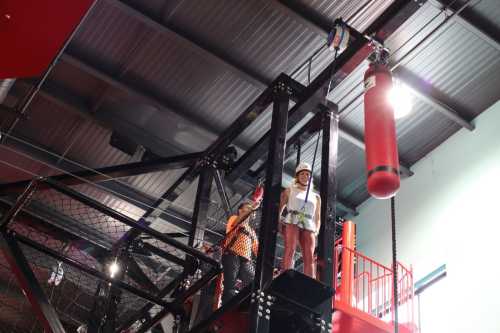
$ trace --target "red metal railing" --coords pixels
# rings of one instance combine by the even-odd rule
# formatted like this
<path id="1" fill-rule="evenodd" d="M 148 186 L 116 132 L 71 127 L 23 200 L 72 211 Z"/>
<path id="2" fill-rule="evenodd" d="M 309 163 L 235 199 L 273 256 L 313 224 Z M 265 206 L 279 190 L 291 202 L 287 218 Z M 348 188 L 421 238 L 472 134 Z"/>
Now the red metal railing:
<path id="1" fill-rule="evenodd" d="M 334 269 L 335 274 L 334 287 L 338 296 L 336 300 L 355 308 L 381 320 L 389 323 L 394 321 L 393 270 L 354 250 L 344 247 L 337 241 L 334 251 L 335 257 L 338 264 Z M 413 278 L 412 271 L 399 263 L 397 264 L 398 288 L 398 314 L 399 322 L 406 324 L 410 327 L 414 327 L 413 290 Z"/>

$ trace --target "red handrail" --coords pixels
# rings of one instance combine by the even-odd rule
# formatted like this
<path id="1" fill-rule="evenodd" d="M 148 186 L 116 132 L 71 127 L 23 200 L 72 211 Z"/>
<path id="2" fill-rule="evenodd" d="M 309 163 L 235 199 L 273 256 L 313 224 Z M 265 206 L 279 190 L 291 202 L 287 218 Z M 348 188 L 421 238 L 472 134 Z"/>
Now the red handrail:
<path id="1" fill-rule="evenodd" d="M 338 265 L 334 269 L 335 276 L 334 283 L 334 288 L 340 291 L 343 283 L 351 283 L 352 287 L 346 288 L 343 290 L 350 290 L 349 294 L 339 292 L 336 300 L 362 311 L 372 316 L 388 322 L 394 320 L 394 302 L 395 300 L 393 288 L 393 269 L 381 264 L 370 258 L 350 248 L 344 247 L 337 241 L 334 250 L 334 254 Z M 413 288 L 413 278 L 412 269 L 406 267 L 402 264 L 398 262 L 396 266 L 398 274 L 398 295 L 397 299 L 400 316 L 409 327 L 414 327 Z M 340 260 L 343 255 L 347 255 L 347 259 L 348 270 L 343 267 L 339 267 L 340 263 L 346 266 L 346 260 Z M 352 276 L 343 276 L 343 272 L 346 272 Z M 340 282 L 338 278 L 340 275 Z"/>

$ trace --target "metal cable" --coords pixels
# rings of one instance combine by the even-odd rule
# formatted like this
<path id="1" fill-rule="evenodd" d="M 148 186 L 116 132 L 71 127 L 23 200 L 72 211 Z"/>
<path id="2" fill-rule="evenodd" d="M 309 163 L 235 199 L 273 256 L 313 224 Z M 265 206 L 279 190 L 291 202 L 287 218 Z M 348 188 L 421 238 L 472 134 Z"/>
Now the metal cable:
<path id="1" fill-rule="evenodd" d="M 26 154 L 19 152 L 14 149 L 4 145 L 2 147 L 12 152 L 20 155 L 39 163 L 62 172 L 63 173 L 71 175 L 81 180 L 106 192 L 115 194 L 117 196 L 123 198 L 127 198 L 128 200 L 136 202 L 147 207 L 152 207 L 144 203 L 143 203 L 135 199 L 114 191 L 108 189 L 103 187 L 96 183 L 93 183 L 83 178 L 74 175 L 66 171 L 34 158 Z M 4 164 L 10 167 L 21 171 L 34 177 L 43 177 L 43 176 L 21 167 L 8 162 L 4 160 L 0 160 L 0 163 Z M 174 215 L 165 210 L 157 208 L 160 211 L 168 216 L 171 216 L 190 224 L 192 222 L 182 218 L 176 215 Z M 128 213 L 133 216 L 140 217 L 139 215 L 132 211 L 126 208 L 121 207 L 120 210 Z M 189 236 L 189 233 L 184 231 L 179 231 L 177 232 L 186 236 Z M 219 235 L 221 235 L 211 229 L 210 231 Z M 66 158 L 63 159 L 68 161 Z M 88 168 L 86 169 L 93 170 Z"/>
<path id="2" fill-rule="evenodd" d="M 396 231 L 395 201 L 395 197 L 393 196 L 390 201 L 391 205 L 391 224 L 392 246 L 392 250 L 393 272 L 393 289 L 394 311 L 394 333 L 398 333 L 399 329 L 398 324 L 399 326 L 398 315 L 398 277 L 397 254 Z"/>
<path id="3" fill-rule="evenodd" d="M 1 147 L 18 155 L 22 156 L 65 174 L 67 174 L 88 184 L 96 187 L 106 192 L 111 193 L 119 197 L 136 203 L 144 207 L 156 209 L 170 216 L 178 217 L 159 208 L 154 207 L 129 196 L 123 194 L 109 189 L 97 183 L 88 180 L 73 173 L 36 158 L 28 154 L 19 151 L 7 145 Z M 62 160 L 85 170 L 91 171 L 106 178 L 106 180 L 111 180 L 121 184 L 131 189 L 131 185 L 119 179 L 116 179 L 87 166 L 69 159 L 26 141 L 9 134 L 1 132 L 1 134 L 27 145 L 31 147 L 57 158 L 61 158 Z M 44 177 L 43 175 L 39 175 L 27 170 L 8 163 L 9 162 L 2 161 L 3 163 L 37 177 Z M 152 198 L 156 200 L 167 201 L 166 199 L 152 196 Z"/>
<path id="4" fill-rule="evenodd" d="M 302 209 L 304 209 L 306 204 L 307 203 L 310 189 L 314 173 L 314 167 L 316 162 L 317 152 L 319 144 L 320 134 L 321 136 L 321 131 L 318 131 L 316 144 L 314 153 L 313 158 L 311 169 L 311 174 L 308 181 L 306 192 L 305 200 Z"/>

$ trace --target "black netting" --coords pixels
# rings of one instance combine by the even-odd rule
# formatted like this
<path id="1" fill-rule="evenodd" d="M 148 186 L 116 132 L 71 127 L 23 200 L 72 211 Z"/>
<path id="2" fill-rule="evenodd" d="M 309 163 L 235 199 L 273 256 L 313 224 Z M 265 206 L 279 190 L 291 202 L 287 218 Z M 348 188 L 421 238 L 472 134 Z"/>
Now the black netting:
<path id="1" fill-rule="evenodd" d="M 0 320 L 3 326 L 1 332 L 11 332 L 15 333 L 30 332 L 42 332 L 42 329 L 35 318 L 34 314 L 30 305 L 16 281 L 16 280 L 3 256 L 0 256 Z"/>
<path id="2" fill-rule="evenodd" d="M 37 191 L 32 198 L 32 203 L 27 207 L 33 206 L 38 209 L 42 203 L 47 214 L 56 214 L 72 221 L 77 222 L 79 226 L 86 234 L 93 235 L 102 235 L 98 238 L 104 238 L 108 242 L 113 242 L 121 238 L 130 228 L 126 225 L 107 215 L 92 208 L 85 204 L 55 190 L 54 189 Z"/>
<path id="3" fill-rule="evenodd" d="M 131 233 L 132 228 L 124 222 L 54 189 L 36 191 L 29 203 L 25 206 L 31 217 L 35 216 L 35 220 L 22 216 L 9 223 L 9 229 L 15 232 L 19 239 L 27 239 L 45 248 L 55 251 L 56 255 L 29 245 L 22 245 L 22 249 L 44 291 L 59 314 L 62 321 L 74 331 L 81 325 L 104 318 L 109 309 L 111 300 L 116 304 L 116 327 L 133 325 L 140 318 L 139 313 L 148 313 L 149 318 L 165 308 L 154 304 L 167 304 L 173 302 L 183 303 L 203 285 L 196 283 L 208 273 L 214 274 L 214 264 L 205 263 L 200 256 L 189 251 L 180 249 L 187 238 L 180 238 L 176 246 L 162 236 L 151 233 Z M 120 267 L 118 274 L 119 281 L 140 292 L 123 289 L 105 282 L 82 269 L 57 260 L 58 255 L 69 258 L 80 265 L 105 275 L 111 275 L 111 265 L 116 261 Z M 86 194 L 115 209 L 133 219 L 137 219 L 144 213 L 130 206 L 118 205 L 118 200 L 109 194 L 104 194 L 82 187 Z M 33 332 L 39 332 L 40 328 L 33 328 Z"/>

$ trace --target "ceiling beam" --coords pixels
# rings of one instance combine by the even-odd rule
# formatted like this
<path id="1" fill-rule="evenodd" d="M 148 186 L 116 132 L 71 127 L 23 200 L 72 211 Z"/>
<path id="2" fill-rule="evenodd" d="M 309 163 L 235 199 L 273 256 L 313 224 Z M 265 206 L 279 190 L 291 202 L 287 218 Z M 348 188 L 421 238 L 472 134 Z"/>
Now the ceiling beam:
<path id="1" fill-rule="evenodd" d="M 475 125 L 471 122 L 462 117 L 456 108 L 452 108 L 449 104 L 444 101 L 447 96 L 439 97 L 436 96 L 436 89 L 431 85 L 425 82 L 417 76 L 404 68 L 400 66 L 393 70 L 393 75 L 399 80 L 409 87 L 412 91 L 413 95 L 425 103 L 433 107 L 438 112 L 442 114 L 447 118 L 462 127 L 472 131 L 475 129 Z"/>
<path id="2" fill-rule="evenodd" d="M 301 25 L 305 26 L 307 28 L 315 33 L 321 37 L 326 41 L 329 31 L 331 28 L 331 22 L 329 25 L 326 20 L 322 19 L 317 15 L 314 15 L 309 9 L 304 6 L 297 4 L 292 4 L 288 2 L 277 0 L 272 0 L 267 2 L 267 4 L 276 10 L 287 16 L 291 18 Z"/>
<path id="3" fill-rule="evenodd" d="M 158 156 L 165 156 L 178 155 L 186 153 L 184 150 L 180 149 L 168 142 L 154 135 L 149 134 L 142 128 L 123 119 L 111 116 L 106 112 L 94 112 L 78 97 L 70 93 L 63 88 L 47 82 L 42 88 L 39 94 L 45 99 L 88 120 L 95 122 L 101 126 L 112 131 L 116 131 L 149 150 Z"/>
<path id="4" fill-rule="evenodd" d="M 193 112 L 184 109 L 179 105 L 175 105 L 173 101 L 167 101 L 159 98 L 150 92 L 142 90 L 131 84 L 115 78 L 108 74 L 96 68 L 92 65 L 72 55 L 66 53 L 61 56 L 61 61 L 62 61 L 102 81 L 112 87 L 131 96 L 136 97 L 147 103 L 160 109 L 164 112 L 172 113 L 181 118 L 179 122 L 191 127 L 198 127 L 215 136 L 221 129 L 212 127 L 207 124 L 206 119 L 202 119 L 193 115 Z"/>
<path id="5" fill-rule="evenodd" d="M 75 171 L 70 174 L 66 173 L 61 173 L 50 177 L 59 183 L 70 186 L 79 185 L 88 182 L 94 183 L 113 180 L 146 174 L 161 171 L 187 168 L 198 161 L 202 156 L 201 152 L 176 156 L 160 158 L 153 160 L 121 164 L 95 169 L 85 169 L 81 171 Z M 8 193 L 24 191 L 31 182 L 30 180 L 4 184 L 0 184 L 0 194 L 4 192 Z M 46 188 L 49 186 L 40 182 L 37 189 Z"/>
<path id="6" fill-rule="evenodd" d="M 468 7 L 463 10 L 457 15 L 453 16 L 453 20 L 463 26 L 472 33 L 476 35 L 482 39 L 500 52 L 500 30 L 492 23 L 488 21 L 478 13 L 472 8 Z M 432 2 L 436 3 L 440 6 L 446 6 L 443 0 L 432 0 Z M 451 10 L 448 6 L 448 11 L 452 14 L 458 9 L 458 5 L 452 6 Z"/>
<path id="7" fill-rule="evenodd" d="M 269 84 L 272 80 L 263 76 L 240 62 L 221 48 L 208 43 L 188 32 L 167 22 L 165 23 L 142 12 L 137 8 L 131 6 L 119 0 L 105 0 L 109 3 L 118 8 L 125 13 L 133 17 L 155 31 L 170 36 L 175 36 L 178 42 L 195 52 L 205 59 L 207 59 L 223 67 L 237 76 L 253 85 L 257 88 L 262 89 Z"/>

